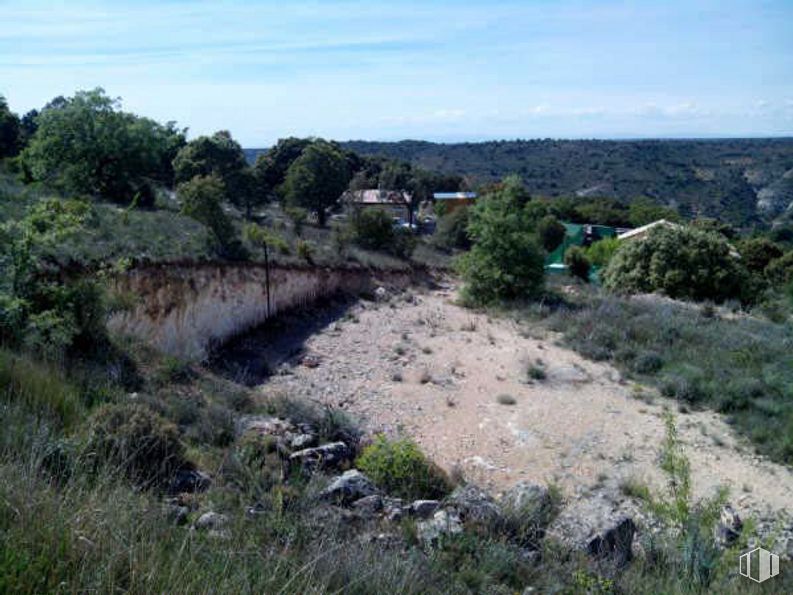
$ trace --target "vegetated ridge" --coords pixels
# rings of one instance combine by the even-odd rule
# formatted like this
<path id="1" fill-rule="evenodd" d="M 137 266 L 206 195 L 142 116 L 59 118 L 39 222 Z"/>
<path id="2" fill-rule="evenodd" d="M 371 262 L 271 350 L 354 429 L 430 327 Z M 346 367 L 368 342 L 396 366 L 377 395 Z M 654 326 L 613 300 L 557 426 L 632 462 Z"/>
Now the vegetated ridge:
<path id="1" fill-rule="evenodd" d="M 428 169 L 469 176 L 473 184 L 494 182 L 509 174 L 519 174 L 532 194 L 548 196 L 588 196 L 609 197 L 627 201 L 643 196 L 680 209 L 682 215 L 718 217 L 739 225 L 772 220 L 787 211 L 793 201 L 793 138 L 769 138 L 763 139 L 672 140 L 561 140 L 543 139 L 444 144 L 413 140 L 394 142 L 350 141 L 341 144 L 345 148 L 364 155 L 378 155 L 407 161 Z"/>

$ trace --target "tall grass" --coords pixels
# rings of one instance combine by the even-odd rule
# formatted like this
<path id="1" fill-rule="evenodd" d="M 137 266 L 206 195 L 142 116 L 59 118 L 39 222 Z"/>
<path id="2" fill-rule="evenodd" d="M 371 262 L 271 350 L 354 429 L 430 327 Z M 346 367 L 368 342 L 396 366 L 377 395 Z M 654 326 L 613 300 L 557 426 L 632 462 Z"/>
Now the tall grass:
<path id="1" fill-rule="evenodd" d="M 793 325 L 742 315 L 723 317 L 710 308 L 653 298 L 622 298 L 596 294 L 558 309 L 545 320 L 551 328 L 564 334 L 564 342 L 588 358 L 612 362 L 630 376 L 657 384 L 662 393 L 687 406 L 707 407 L 728 415 L 737 430 L 751 441 L 759 451 L 780 462 L 793 464 Z"/>

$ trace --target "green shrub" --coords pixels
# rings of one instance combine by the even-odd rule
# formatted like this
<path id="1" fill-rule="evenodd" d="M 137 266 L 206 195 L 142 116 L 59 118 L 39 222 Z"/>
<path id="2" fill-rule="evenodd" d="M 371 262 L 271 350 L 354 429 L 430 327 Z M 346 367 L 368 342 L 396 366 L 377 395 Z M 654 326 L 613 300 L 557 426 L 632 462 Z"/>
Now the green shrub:
<path id="1" fill-rule="evenodd" d="M 779 245 L 766 238 L 759 237 L 745 240 L 738 244 L 738 250 L 740 253 L 742 261 L 749 271 L 761 274 L 764 272 L 769 263 L 783 255 L 783 250 Z"/>
<path id="2" fill-rule="evenodd" d="M 293 228 L 296 235 L 300 236 L 302 232 L 303 226 L 308 218 L 308 211 L 303 208 L 292 206 L 287 206 L 284 210 L 285 213 L 293 223 Z"/>
<path id="3" fill-rule="evenodd" d="M 586 256 L 593 266 L 603 268 L 607 266 L 616 252 L 620 245 L 620 241 L 616 238 L 605 238 L 595 242 L 588 247 L 585 251 Z"/>
<path id="4" fill-rule="evenodd" d="M 352 214 L 350 221 L 354 242 L 364 248 L 376 250 L 387 250 L 394 241 L 395 232 L 393 220 L 386 212 L 376 209 L 361 209 Z"/>
<path id="5" fill-rule="evenodd" d="M 671 297 L 722 302 L 728 299 L 737 298 L 748 301 L 754 298 L 745 291 L 748 275 L 740 260 L 731 255 L 731 249 L 724 238 L 712 233 L 690 228 L 672 228 L 659 226 L 651 230 L 645 238 L 624 243 L 613 257 L 603 276 L 604 286 L 612 291 L 623 293 L 642 293 L 661 292 Z"/>
<path id="6" fill-rule="evenodd" d="M 564 253 L 564 262 L 572 276 L 588 283 L 591 265 L 583 248 L 576 246 L 572 246 Z"/>
<path id="7" fill-rule="evenodd" d="M 130 480 L 148 485 L 160 483 L 172 476 L 175 471 L 188 465 L 185 456 L 185 452 L 176 427 L 146 406 L 135 404 L 112 404 L 102 406 L 91 416 L 90 431 L 87 448 L 99 464 L 108 464 L 121 470 Z"/>
<path id="8" fill-rule="evenodd" d="M 272 229 L 263 227 L 253 223 L 248 223 L 243 229 L 243 239 L 251 244 L 261 247 L 265 245 L 269 248 L 274 249 L 283 254 L 289 254 L 291 250 L 287 241 Z"/>
<path id="9" fill-rule="evenodd" d="M 471 241 L 467 229 L 469 221 L 469 209 L 466 207 L 460 207 L 438 218 L 435 232 L 432 239 L 434 244 L 439 247 L 447 250 L 456 249 L 468 249 L 471 245 Z"/>
<path id="10" fill-rule="evenodd" d="M 538 222 L 536 231 L 541 244 L 547 252 L 551 252 L 561 245 L 564 240 L 566 233 L 566 228 L 555 216 L 549 215 L 543 218 Z"/>
<path id="11" fill-rule="evenodd" d="M 446 474 L 432 462 L 428 461 L 414 442 L 406 438 L 391 441 L 379 435 L 372 444 L 366 447 L 356 461 L 356 466 L 376 484 L 390 494 L 409 499 L 428 498 L 433 499 L 445 496 L 451 489 L 451 484 Z"/>
<path id="12" fill-rule="evenodd" d="M 793 250 L 790 250 L 781 257 L 771 261 L 765 270 L 768 279 L 773 283 L 781 286 L 793 283 Z"/>
<path id="13" fill-rule="evenodd" d="M 212 232 L 216 241 L 221 248 L 228 248 L 233 243 L 234 235 L 234 229 L 232 224 L 221 205 L 226 193 L 226 189 L 222 180 L 218 176 L 211 175 L 207 176 L 196 176 L 178 186 L 177 195 L 182 205 L 182 213 L 206 225 Z"/>
<path id="14" fill-rule="evenodd" d="M 307 262 L 311 262 L 313 257 L 314 249 L 314 245 L 307 241 L 301 239 L 296 242 L 296 251 L 298 256 Z"/>
<path id="15" fill-rule="evenodd" d="M 508 178 L 501 188 L 482 197 L 470 213 L 469 233 L 474 241 L 471 251 L 459 258 L 457 264 L 465 282 L 462 293 L 464 299 L 474 304 L 486 304 L 504 300 L 527 299 L 538 296 L 544 282 L 544 254 L 532 230 L 533 221 L 526 206 L 529 198 L 519 178 Z"/>

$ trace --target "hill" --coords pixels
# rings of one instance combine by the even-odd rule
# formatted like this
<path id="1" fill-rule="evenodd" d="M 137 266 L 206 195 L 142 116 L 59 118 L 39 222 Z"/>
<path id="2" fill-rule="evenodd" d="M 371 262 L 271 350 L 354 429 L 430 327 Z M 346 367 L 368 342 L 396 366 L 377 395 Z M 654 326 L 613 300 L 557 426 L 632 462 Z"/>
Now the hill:
<path id="1" fill-rule="evenodd" d="M 608 141 L 604 140 L 525 140 L 446 144 L 409 140 L 398 142 L 349 141 L 341 144 L 346 148 L 365 155 L 380 155 L 407 161 L 429 169 L 469 176 L 473 184 L 492 182 L 512 173 L 520 174 L 531 193 L 548 196 L 605 196 L 627 201 L 643 195 L 666 205 L 678 207 L 683 215 L 718 217 L 740 225 L 774 220 L 788 210 L 793 202 L 793 138 L 766 139 L 660 140 Z"/>

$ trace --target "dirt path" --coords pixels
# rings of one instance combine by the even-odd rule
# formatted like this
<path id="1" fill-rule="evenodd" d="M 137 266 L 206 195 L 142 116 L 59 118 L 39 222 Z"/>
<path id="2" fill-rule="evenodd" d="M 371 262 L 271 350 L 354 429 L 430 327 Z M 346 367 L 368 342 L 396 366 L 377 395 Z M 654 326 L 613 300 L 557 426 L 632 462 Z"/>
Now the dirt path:
<path id="1" fill-rule="evenodd" d="M 453 304 L 454 286 L 393 296 L 390 301 L 357 303 L 345 317 L 306 339 L 305 348 L 315 366 L 286 365 L 261 388 L 266 391 L 280 391 L 348 409 L 372 431 L 405 432 L 414 437 L 428 455 L 448 470 L 458 467 L 467 478 L 496 491 L 522 480 L 558 483 L 569 496 L 580 496 L 605 490 L 618 495 L 620 484 L 628 477 L 661 486 L 657 463 L 659 447 L 664 435 L 663 406 L 675 406 L 645 387 L 649 399 L 636 398 L 637 386 L 623 381 L 614 367 L 585 360 L 541 333 L 534 339 L 510 320 L 488 318 Z M 718 415 L 704 412 L 677 415 L 679 432 L 691 461 L 696 494 L 709 496 L 720 484 L 730 488 L 731 500 L 739 512 L 767 515 L 774 511 L 793 512 L 793 470 L 764 461 L 750 453 Z M 527 371 L 530 365 L 545 371 L 545 379 L 530 379 Z M 500 404 L 499 394 L 511 396 L 515 405 Z"/>

